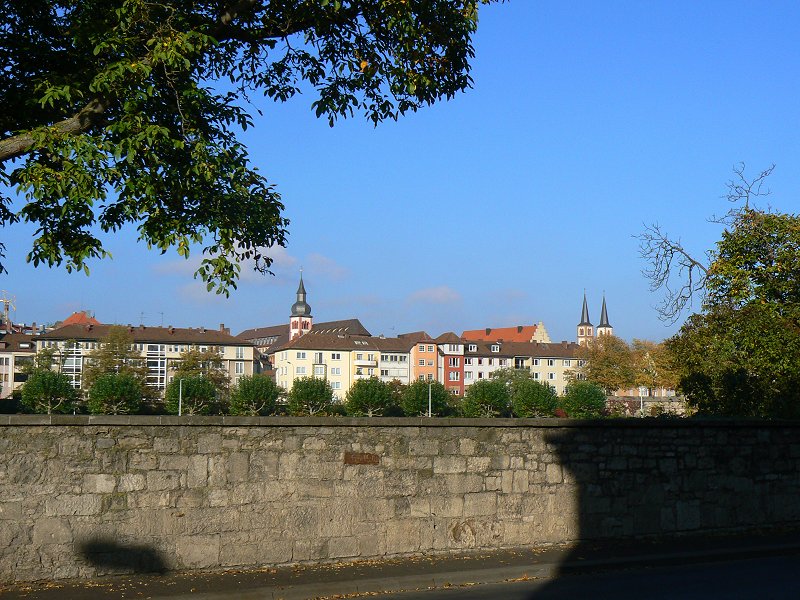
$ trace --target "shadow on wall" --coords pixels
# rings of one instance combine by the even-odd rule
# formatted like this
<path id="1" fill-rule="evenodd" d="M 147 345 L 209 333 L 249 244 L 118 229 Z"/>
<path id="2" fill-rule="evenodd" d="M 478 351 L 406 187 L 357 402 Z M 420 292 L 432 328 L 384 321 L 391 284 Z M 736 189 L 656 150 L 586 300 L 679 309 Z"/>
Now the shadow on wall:
<path id="1" fill-rule="evenodd" d="M 754 425 L 735 426 L 670 426 L 666 424 L 654 427 L 619 427 L 567 429 L 547 436 L 547 441 L 559 458 L 565 485 L 572 486 L 576 499 L 578 542 L 559 567 L 559 575 L 566 575 L 590 561 L 622 560 L 633 565 L 644 557 L 667 553 L 685 554 L 720 545 L 720 536 L 748 533 L 777 534 L 785 526 L 797 528 L 800 523 L 800 502 L 795 495 L 800 456 L 797 429 Z M 530 600 L 561 597 L 560 593 L 569 589 L 569 582 L 556 578 L 530 596 Z"/>
<path id="2" fill-rule="evenodd" d="M 147 546 L 121 544 L 111 539 L 99 538 L 95 538 L 79 543 L 78 553 L 91 565 L 96 568 L 99 574 L 126 574 L 165 573 L 168 569 L 165 559 L 159 551 Z"/>

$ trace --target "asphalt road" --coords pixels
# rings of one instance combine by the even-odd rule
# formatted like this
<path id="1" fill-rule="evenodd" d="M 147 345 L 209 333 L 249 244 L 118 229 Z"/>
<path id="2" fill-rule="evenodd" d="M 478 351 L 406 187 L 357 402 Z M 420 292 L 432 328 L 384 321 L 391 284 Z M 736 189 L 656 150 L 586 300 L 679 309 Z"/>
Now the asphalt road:
<path id="1" fill-rule="evenodd" d="M 571 600 L 585 598 L 595 600 L 703 600 L 714 599 L 737 600 L 800 600 L 800 556 L 773 557 L 671 567 L 643 568 L 597 573 L 591 573 L 542 579 L 433 590 L 398 593 L 376 596 L 384 600 Z"/>

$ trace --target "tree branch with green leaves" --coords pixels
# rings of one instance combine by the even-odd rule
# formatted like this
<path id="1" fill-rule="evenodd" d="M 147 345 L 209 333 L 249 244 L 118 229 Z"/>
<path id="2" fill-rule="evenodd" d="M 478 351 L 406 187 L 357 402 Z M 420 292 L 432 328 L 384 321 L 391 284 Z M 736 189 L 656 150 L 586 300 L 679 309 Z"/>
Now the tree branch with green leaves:
<path id="1" fill-rule="evenodd" d="M 302 92 L 312 95 L 312 110 L 331 124 L 361 112 L 373 125 L 452 96 L 471 87 L 470 68 L 478 6 L 495 0 L 431 0 L 424 2 L 397 0 L 242 0 L 230 2 L 124 0 L 113 5 L 97 0 L 0 0 L 5 16 L 0 31 L 0 99 L 0 184 L 9 191 L 0 194 L 0 227 L 26 222 L 36 227 L 28 262 L 87 272 L 90 261 L 110 256 L 102 238 L 132 224 L 144 244 L 163 253 L 173 250 L 184 257 L 198 244 L 204 257 L 196 274 L 214 291 L 227 294 L 237 286 L 242 261 L 251 263 L 258 272 L 269 273 L 271 248 L 287 245 L 288 223 L 281 198 L 274 185 L 255 166 L 236 133 L 253 125 L 247 98 L 254 92 L 281 103 Z M 0 272 L 7 249 L 0 244 Z"/>

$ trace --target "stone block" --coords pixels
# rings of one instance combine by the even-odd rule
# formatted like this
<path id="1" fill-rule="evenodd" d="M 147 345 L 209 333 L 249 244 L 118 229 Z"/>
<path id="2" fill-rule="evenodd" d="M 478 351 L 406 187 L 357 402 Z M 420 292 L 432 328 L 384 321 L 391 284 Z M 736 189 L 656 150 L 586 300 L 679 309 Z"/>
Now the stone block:
<path id="1" fill-rule="evenodd" d="M 466 458 L 459 456 L 435 456 L 433 462 L 433 471 L 435 474 L 444 473 L 466 473 Z"/>
<path id="2" fill-rule="evenodd" d="M 147 489 L 151 491 L 174 490 L 180 488 L 180 473 L 176 471 L 151 471 L 146 474 Z"/>
<path id="3" fill-rule="evenodd" d="M 96 515 L 100 513 L 102 505 L 101 500 L 101 496 L 94 494 L 73 495 L 71 494 L 62 494 L 55 497 L 48 498 L 45 503 L 45 514 L 48 516 L 83 516 Z"/>
<path id="4" fill-rule="evenodd" d="M 328 540 L 328 558 L 348 558 L 360 556 L 360 549 L 358 539 L 354 537 L 333 537 Z"/>
<path id="5" fill-rule="evenodd" d="M 185 455 L 161 455 L 159 458 L 159 470 L 181 470 L 185 471 L 188 467 L 190 457 Z"/>
<path id="6" fill-rule="evenodd" d="M 39 546 L 51 544 L 70 544 L 73 540 L 73 533 L 68 523 L 65 519 L 51 518 L 40 518 L 34 522 L 32 540 L 34 545 Z"/>
<path id="7" fill-rule="evenodd" d="M 497 505 L 497 494 L 494 492 L 465 493 L 464 500 L 464 515 L 469 516 L 486 515 L 495 514 Z"/>
<path id="8" fill-rule="evenodd" d="M 158 453 L 171 454 L 179 452 L 180 448 L 180 442 L 178 439 L 170 437 L 155 437 L 153 440 L 153 450 Z"/>
<path id="9" fill-rule="evenodd" d="M 119 484 L 118 488 L 120 492 L 128 492 L 141 490 L 145 489 L 146 483 L 146 478 L 144 474 L 133 474 L 127 473 L 120 476 Z"/>
<path id="10" fill-rule="evenodd" d="M 227 479 L 228 483 L 235 483 L 247 481 L 249 474 L 249 454 L 236 452 L 229 455 L 228 458 Z"/>
<path id="11" fill-rule="evenodd" d="M 187 487 L 192 489 L 206 486 L 208 482 L 208 459 L 206 455 L 192 455 L 188 457 L 187 472 Z"/>
<path id="12" fill-rule="evenodd" d="M 198 568 L 211 568 L 219 565 L 220 549 L 220 535 L 197 535 L 195 536 L 185 536 L 179 537 L 176 541 L 176 556 L 181 568 L 197 569 Z"/>
<path id="13" fill-rule="evenodd" d="M 460 496 L 455 496 L 443 497 L 437 496 L 430 499 L 430 509 L 432 514 L 438 517 L 459 517 L 463 515 L 464 507 L 464 499 Z"/>
<path id="14" fill-rule="evenodd" d="M 109 474 L 85 474 L 83 480 L 82 491 L 85 493 L 113 493 L 116 487 L 116 476 Z"/>
<path id="15" fill-rule="evenodd" d="M 212 454 L 221 452 L 222 440 L 222 436 L 216 432 L 211 434 L 203 434 L 198 437 L 197 446 L 197 452 L 200 454 Z"/>
<path id="16" fill-rule="evenodd" d="M 294 540 L 291 561 L 297 561 L 322 560 L 329 558 L 328 549 L 328 539 L 309 539 L 305 540 Z"/>

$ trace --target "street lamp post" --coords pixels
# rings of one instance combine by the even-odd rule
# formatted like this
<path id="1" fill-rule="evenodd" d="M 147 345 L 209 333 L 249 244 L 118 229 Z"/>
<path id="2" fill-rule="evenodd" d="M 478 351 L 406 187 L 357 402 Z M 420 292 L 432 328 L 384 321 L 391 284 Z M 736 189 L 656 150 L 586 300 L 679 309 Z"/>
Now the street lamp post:
<path id="1" fill-rule="evenodd" d="M 427 415 L 430 419 L 432 416 L 432 383 L 429 383 L 428 388 L 428 413 Z"/>
<path id="2" fill-rule="evenodd" d="M 179 399 L 178 416 L 182 416 L 182 388 L 183 378 L 179 378 Z"/>

